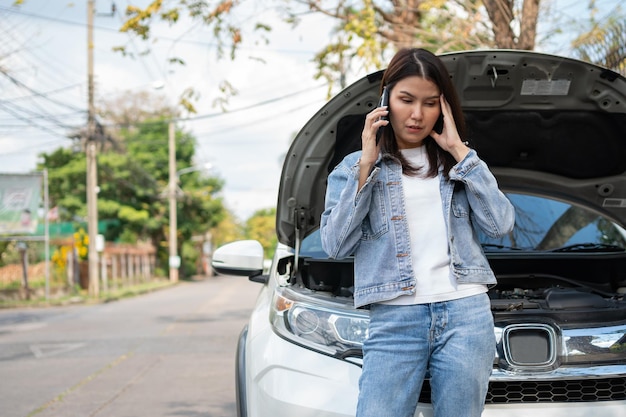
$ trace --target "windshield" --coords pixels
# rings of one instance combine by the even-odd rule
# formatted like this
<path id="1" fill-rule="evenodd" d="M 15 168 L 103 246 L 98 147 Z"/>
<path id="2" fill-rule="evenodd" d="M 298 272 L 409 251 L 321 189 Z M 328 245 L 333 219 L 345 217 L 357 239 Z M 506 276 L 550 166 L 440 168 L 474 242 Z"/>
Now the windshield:
<path id="1" fill-rule="evenodd" d="M 544 197 L 509 193 L 507 197 L 515 207 L 516 223 L 513 232 L 500 239 L 493 239 L 479 232 L 479 239 L 484 245 L 486 251 L 516 250 L 545 251 L 551 251 L 567 249 L 576 250 L 624 250 L 626 246 L 626 233 L 623 228 L 598 214 L 581 207 Z"/>
<path id="2" fill-rule="evenodd" d="M 584 208 L 548 198 L 521 194 L 507 193 L 507 197 L 515 207 L 516 217 L 515 229 L 505 237 L 497 239 L 491 238 L 479 232 L 479 239 L 483 245 L 485 252 L 524 251 L 623 251 L 626 247 L 626 232 L 622 227 L 599 215 Z M 301 257 L 325 258 L 318 229 L 304 239 L 301 246 Z"/>

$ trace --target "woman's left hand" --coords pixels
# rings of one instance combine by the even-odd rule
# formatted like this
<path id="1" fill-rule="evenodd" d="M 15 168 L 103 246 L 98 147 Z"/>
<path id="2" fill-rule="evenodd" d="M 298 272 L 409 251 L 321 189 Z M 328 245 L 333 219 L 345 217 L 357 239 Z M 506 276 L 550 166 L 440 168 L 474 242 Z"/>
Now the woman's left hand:
<path id="1" fill-rule="evenodd" d="M 458 163 L 463 160 L 470 150 L 461 139 L 457 130 L 455 122 L 449 104 L 442 93 L 440 97 L 441 110 L 443 115 L 443 128 L 440 134 L 433 130 L 430 135 L 442 149 L 450 153 Z"/>

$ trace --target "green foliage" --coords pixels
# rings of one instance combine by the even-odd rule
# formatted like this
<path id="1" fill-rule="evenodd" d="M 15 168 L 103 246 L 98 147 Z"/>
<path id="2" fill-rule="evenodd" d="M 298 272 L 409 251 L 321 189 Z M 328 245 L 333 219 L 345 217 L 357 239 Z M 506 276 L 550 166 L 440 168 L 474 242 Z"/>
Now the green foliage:
<path id="1" fill-rule="evenodd" d="M 98 213 L 100 221 L 112 220 L 104 235 L 107 241 L 130 243 L 145 241 L 151 242 L 157 249 L 157 256 L 163 268 L 167 270 L 168 248 L 169 206 L 166 196 L 169 179 L 168 162 L 168 120 L 164 118 L 153 118 L 138 120 L 117 129 L 116 135 L 119 139 L 119 150 L 100 149 L 97 157 L 98 169 Z M 179 184 L 178 211 L 178 229 L 179 253 L 181 253 L 184 243 L 191 240 L 192 236 L 205 233 L 216 226 L 224 218 L 225 212 L 222 200 L 218 195 L 223 186 L 223 180 L 206 177 L 200 172 L 195 171 L 181 176 Z M 61 148 L 43 156 L 43 162 L 39 169 L 47 168 L 49 175 L 49 193 L 52 206 L 59 206 L 61 221 L 86 221 L 86 166 L 84 153 Z M 176 130 L 176 157 L 178 170 L 193 166 L 195 153 L 195 138 L 187 132 Z M 198 254 L 190 254 L 188 258 L 193 259 Z M 187 271 L 180 271 L 183 276 Z"/>
<path id="2" fill-rule="evenodd" d="M 137 233 L 129 229 L 124 229 L 126 230 L 123 230 L 119 237 L 119 242 L 122 243 L 127 243 L 132 244 L 136 243 L 139 239 Z"/>
<path id="3" fill-rule="evenodd" d="M 18 249 L 18 241 L 4 241 L 0 243 L 0 267 L 11 264 L 21 264 L 22 258 L 20 251 Z M 27 246 L 28 254 L 29 259 L 36 259 L 35 249 L 34 248 L 35 246 L 33 242 L 29 242 Z"/>
<path id="4" fill-rule="evenodd" d="M 270 259 L 273 257 L 274 251 L 277 244 L 277 237 L 275 228 L 276 220 L 276 208 L 258 210 L 247 220 L 245 230 L 247 239 L 252 239 L 260 242 L 264 249 L 265 258 Z"/>
<path id="5" fill-rule="evenodd" d="M 213 247 L 216 248 L 221 246 L 227 243 L 246 238 L 244 232 L 243 228 L 239 221 L 229 212 L 225 212 L 223 218 L 211 231 Z"/>
<path id="6" fill-rule="evenodd" d="M 142 227 L 142 225 L 149 217 L 149 212 L 146 210 L 136 210 L 135 208 L 127 206 L 123 206 L 119 211 L 118 215 L 121 220 L 135 226 Z"/>
<path id="7" fill-rule="evenodd" d="M 123 206 L 119 202 L 111 200 L 98 200 L 98 209 L 99 217 L 106 218 L 115 218 L 120 211 Z"/>
<path id="8" fill-rule="evenodd" d="M 12 261 L 12 259 L 7 259 L 9 255 L 10 254 L 17 253 L 17 250 L 14 248 L 15 242 L 7 241 L 0 241 L 0 267 L 4 266 Z M 7 250 L 10 249 L 12 250 Z"/>
<path id="9" fill-rule="evenodd" d="M 86 215 L 86 161 L 84 152 L 76 152 L 71 149 L 60 148 L 49 154 L 42 154 L 43 162 L 37 169 L 48 168 L 49 182 L 49 192 L 51 203 L 51 207 L 57 205 L 63 208 L 60 212 L 60 221 L 74 221 L 76 217 L 83 219 Z"/>

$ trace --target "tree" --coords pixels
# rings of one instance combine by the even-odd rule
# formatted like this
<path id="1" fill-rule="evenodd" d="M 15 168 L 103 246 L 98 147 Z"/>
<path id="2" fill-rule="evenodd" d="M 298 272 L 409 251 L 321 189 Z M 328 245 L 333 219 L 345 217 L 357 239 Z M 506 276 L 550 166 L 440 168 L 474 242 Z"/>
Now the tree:
<path id="1" fill-rule="evenodd" d="M 275 228 L 276 220 L 276 208 L 258 210 L 250 217 L 246 223 L 246 238 L 256 240 L 260 242 L 264 249 L 265 259 L 272 259 L 277 242 L 277 237 Z"/>
<path id="2" fill-rule="evenodd" d="M 626 76 L 626 22 L 623 15 L 612 15 L 605 23 L 592 21 L 592 26 L 589 31 L 580 35 L 573 43 L 576 52 L 580 59 L 606 67 Z"/>
<path id="3" fill-rule="evenodd" d="M 547 250 L 563 246 L 570 238 L 590 223 L 598 218 L 598 215 L 585 209 L 575 206 L 571 206 L 556 220 L 536 248 L 538 250 Z"/>
<path id="4" fill-rule="evenodd" d="M 520 1 L 508 0 L 482 0 L 490 20 L 493 25 L 494 41 L 494 46 L 498 48 L 511 49 L 533 50 L 535 48 L 536 32 L 540 0 L 522 0 L 520 8 Z M 519 26 L 519 30 L 514 29 Z"/>
<path id="5" fill-rule="evenodd" d="M 202 21 L 205 25 L 213 29 L 216 42 L 216 49 L 219 56 L 223 56 L 226 48 L 230 49 L 230 55 L 232 59 L 238 46 L 242 41 L 243 37 L 241 27 L 228 18 L 242 1 L 232 0 L 221 0 L 193 1 L 179 0 L 178 5 L 165 9 L 171 3 L 165 3 L 161 0 L 153 0 L 144 9 L 129 4 L 126 9 L 127 18 L 120 30 L 124 32 L 129 31 L 135 33 L 145 40 L 150 38 L 150 26 L 155 18 L 174 25 L 180 18 L 181 13 L 186 9 L 191 18 Z M 257 22 L 255 26 L 256 30 L 271 30 L 268 26 Z M 120 52 L 126 52 L 125 47 L 119 47 Z"/>
<path id="6" fill-rule="evenodd" d="M 102 220 L 113 220 L 105 233 L 106 241 L 149 241 L 155 246 L 162 265 L 167 265 L 166 240 L 169 222 L 166 192 L 169 179 L 168 164 L 168 125 L 170 117 L 165 109 L 161 109 L 163 115 L 157 117 L 158 110 L 143 113 L 135 109 L 128 110 L 117 101 L 117 105 L 102 112 L 113 122 L 124 116 L 127 123 L 111 125 L 109 129 L 112 135 L 117 138 L 117 147 L 100 150 L 98 164 L 98 182 L 100 189 L 98 196 L 98 211 Z M 180 246 L 178 253 L 185 253 L 182 246 L 190 242 L 194 234 L 207 232 L 222 220 L 225 210 L 219 194 L 224 182 L 218 178 L 204 177 L 200 172 L 191 172 L 180 177 L 179 222 L 178 229 Z M 49 173 L 49 191 L 52 204 L 60 207 L 62 220 L 79 222 L 86 218 L 85 185 L 85 153 L 61 148 L 49 154 L 43 154 L 43 164 L 37 168 L 47 168 Z M 176 130 L 176 149 L 177 169 L 193 166 L 196 142 L 192 134 Z M 184 264 L 193 265 L 196 259 L 190 259 Z M 128 120 L 130 114 L 136 115 L 136 119 Z M 130 98 L 126 103 L 135 103 Z"/>
<path id="7" fill-rule="evenodd" d="M 231 212 L 226 211 L 224 218 L 211 230 L 212 241 L 214 249 L 227 243 L 245 238 L 243 227 Z"/>
<path id="8" fill-rule="evenodd" d="M 359 71 L 382 67 L 387 60 L 385 56 L 401 47 L 416 46 L 424 47 L 436 53 L 447 51 L 492 47 L 526 49 L 534 49 L 540 0 L 339 0 L 323 2 L 319 0 L 295 0 L 278 2 L 270 0 L 264 0 L 264 4 L 282 5 L 284 20 L 297 26 L 303 13 L 321 13 L 337 21 L 333 40 L 313 58 L 318 64 L 317 77 L 327 79 L 330 85 L 338 81 L 341 87 L 345 86 L 346 74 L 351 70 Z M 144 9 L 132 6 L 127 7 L 128 18 L 121 30 L 135 33 L 145 40 L 150 38 L 150 26 L 156 18 L 174 25 L 185 10 L 191 19 L 199 20 L 213 29 L 216 39 L 216 51 L 221 58 L 227 46 L 230 50 L 230 57 L 234 58 L 237 50 L 244 38 L 244 32 L 236 17 L 251 1 L 220 0 L 197 2 L 178 1 L 166 9 L 161 0 L 154 0 Z M 262 36 L 272 29 L 269 25 L 257 21 L 253 26 L 255 31 L 261 30 Z M 175 63 L 185 63 L 176 58 Z"/>
<path id="9" fill-rule="evenodd" d="M 127 19 L 123 24 L 119 31 L 133 33 L 145 41 L 149 40 L 151 36 L 151 25 L 156 21 L 162 21 L 172 25 L 177 23 L 185 11 L 191 19 L 199 21 L 213 31 L 215 50 L 219 58 L 223 58 L 228 50 L 229 59 L 234 59 L 238 46 L 243 42 L 243 34 L 242 25 L 231 17 L 236 11 L 241 9 L 242 2 L 251 6 L 251 2 L 232 0 L 217 0 L 195 1 L 179 0 L 173 4 L 159 0 L 153 0 L 144 8 L 131 5 L 127 5 L 126 12 Z M 182 108 L 193 113 L 195 109 L 192 101 L 197 95 L 192 87 L 185 88 L 179 99 L 178 105 Z M 223 96 L 215 100 L 218 104 L 227 102 L 229 96 L 236 94 L 235 90 L 228 80 L 223 80 L 219 86 Z M 265 33 L 271 30 L 271 26 L 256 20 L 250 29 L 263 39 Z M 172 57 L 168 62 L 173 65 L 186 65 L 183 57 Z M 125 55 L 131 55 L 123 45 L 114 49 Z"/>

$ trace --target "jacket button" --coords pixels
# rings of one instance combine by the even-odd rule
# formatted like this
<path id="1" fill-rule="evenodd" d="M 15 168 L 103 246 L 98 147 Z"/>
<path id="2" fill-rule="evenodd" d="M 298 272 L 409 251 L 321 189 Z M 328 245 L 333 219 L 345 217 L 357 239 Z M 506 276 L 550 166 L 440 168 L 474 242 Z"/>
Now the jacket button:
<path id="1" fill-rule="evenodd" d="M 395 216 L 391 217 L 391 219 L 392 221 L 401 220 L 403 219 L 403 216 Z"/>

